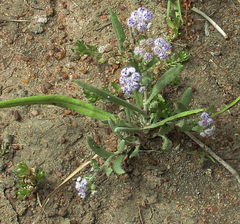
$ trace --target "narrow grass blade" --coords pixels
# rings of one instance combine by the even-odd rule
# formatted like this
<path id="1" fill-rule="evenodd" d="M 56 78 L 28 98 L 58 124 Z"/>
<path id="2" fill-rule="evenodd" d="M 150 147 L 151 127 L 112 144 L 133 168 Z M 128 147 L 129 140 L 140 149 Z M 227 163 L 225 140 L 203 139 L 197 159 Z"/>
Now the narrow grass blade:
<path id="1" fill-rule="evenodd" d="M 143 130 L 155 128 L 163 125 L 167 122 L 170 121 L 183 117 L 198 113 L 203 111 L 203 109 L 198 109 L 196 110 L 186 111 L 175 115 L 167 118 L 159 122 L 153 124 L 142 129 L 145 129 Z"/>
<path id="2" fill-rule="evenodd" d="M 0 108 L 7 108 L 11 107 L 28 105 L 39 104 L 56 105 L 62 107 L 66 107 L 69 109 L 75 110 L 77 113 L 86 115 L 92 118 L 97 119 L 103 121 L 107 120 L 110 118 L 114 120 L 116 119 L 116 117 L 110 113 L 104 111 L 94 106 L 83 101 L 64 96 L 60 95 L 46 95 L 42 96 L 36 96 L 26 97 L 8 100 L 4 101 L 0 101 Z"/>
<path id="3" fill-rule="evenodd" d="M 111 18 L 112 26 L 113 24 L 114 31 L 116 35 L 119 46 L 120 51 L 122 52 L 124 50 L 123 47 L 123 42 L 125 41 L 126 37 L 123 29 L 120 22 L 119 21 L 116 15 L 112 10 L 113 9 L 109 9 Z"/>
<path id="4" fill-rule="evenodd" d="M 239 101 L 240 101 L 240 96 L 230 104 L 221 110 L 211 115 L 213 116 L 210 117 L 214 117 L 219 114 L 224 112 L 225 111 L 229 109 L 233 106 Z"/>
<path id="5" fill-rule="evenodd" d="M 138 112 L 144 116 L 147 117 L 148 115 L 142 110 L 140 108 L 129 103 L 111 94 L 97 88 L 83 82 L 76 80 L 73 81 L 77 83 L 77 84 L 89 91 L 97 94 L 107 100 L 111 102 L 127 108 L 134 111 Z"/>

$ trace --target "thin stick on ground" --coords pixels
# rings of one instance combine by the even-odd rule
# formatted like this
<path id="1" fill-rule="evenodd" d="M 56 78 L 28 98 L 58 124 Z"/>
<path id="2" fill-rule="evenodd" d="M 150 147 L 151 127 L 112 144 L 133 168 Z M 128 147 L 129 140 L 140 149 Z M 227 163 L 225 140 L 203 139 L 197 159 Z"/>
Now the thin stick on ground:
<path id="1" fill-rule="evenodd" d="M 224 37 L 226 39 L 228 39 L 228 37 L 226 33 L 216 24 L 213 20 L 204 13 L 198 9 L 194 7 L 191 9 L 191 10 L 199 14 L 209 21 Z"/>
<path id="2" fill-rule="evenodd" d="M 30 20 L 20 20 L 6 19 L 0 19 L 0 23 L 9 22 L 30 22 Z"/>
<path id="3" fill-rule="evenodd" d="M 142 224 L 143 224 L 143 220 L 142 219 L 140 207 L 139 208 L 139 216 L 141 223 Z"/>
<path id="4" fill-rule="evenodd" d="M 217 155 L 208 147 L 199 140 L 189 132 L 187 131 L 184 133 L 187 135 L 195 142 L 201 147 L 204 148 L 207 153 L 208 153 L 221 164 L 236 178 L 240 185 L 240 177 L 236 170 L 234 169 L 227 163 Z"/>

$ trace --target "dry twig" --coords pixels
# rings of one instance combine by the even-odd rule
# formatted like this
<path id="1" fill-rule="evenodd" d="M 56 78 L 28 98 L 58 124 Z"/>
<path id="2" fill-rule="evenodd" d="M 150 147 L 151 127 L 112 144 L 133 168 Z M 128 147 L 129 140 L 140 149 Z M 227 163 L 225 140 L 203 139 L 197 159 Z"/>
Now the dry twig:
<path id="1" fill-rule="evenodd" d="M 198 9 L 194 7 L 191 9 L 191 10 L 199 14 L 209 21 L 224 37 L 226 39 L 228 39 L 228 37 L 226 33 L 216 24 L 213 20 L 204 13 Z"/>
<path id="2" fill-rule="evenodd" d="M 30 22 L 30 20 L 20 20 L 6 19 L 0 19 L 0 23 L 9 22 Z"/>
<path id="3" fill-rule="evenodd" d="M 194 136 L 189 132 L 187 131 L 184 133 L 186 134 L 195 142 L 201 147 L 204 148 L 207 153 L 208 153 L 221 164 L 236 178 L 240 185 L 240 177 L 236 170 L 234 169 L 227 163 L 217 155 L 209 148 Z"/>

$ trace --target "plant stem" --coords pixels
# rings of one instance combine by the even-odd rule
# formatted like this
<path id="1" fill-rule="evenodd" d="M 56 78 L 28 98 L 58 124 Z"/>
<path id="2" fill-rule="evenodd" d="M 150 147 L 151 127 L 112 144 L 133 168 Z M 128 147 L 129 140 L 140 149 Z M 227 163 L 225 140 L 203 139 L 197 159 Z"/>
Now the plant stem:
<path id="1" fill-rule="evenodd" d="M 148 108 L 146 103 L 148 99 L 148 94 L 146 90 L 144 93 L 144 102 L 145 100 L 144 105 L 144 110 L 147 114 Z"/>

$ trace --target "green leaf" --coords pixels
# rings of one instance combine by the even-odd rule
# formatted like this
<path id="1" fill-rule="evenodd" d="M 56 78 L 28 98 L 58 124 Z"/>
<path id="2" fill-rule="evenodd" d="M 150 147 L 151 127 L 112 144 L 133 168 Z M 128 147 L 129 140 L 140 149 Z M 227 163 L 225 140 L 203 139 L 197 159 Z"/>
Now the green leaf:
<path id="1" fill-rule="evenodd" d="M 175 27 L 175 26 L 173 22 L 169 19 L 166 19 L 166 21 L 170 28 L 171 27 L 173 30 Z"/>
<path id="2" fill-rule="evenodd" d="M 192 130 L 198 132 L 198 133 L 202 132 L 202 127 L 201 127 L 198 125 L 194 127 L 193 126 Z"/>
<path id="3" fill-rule="evenodd" d="M 140 35 L 138 39 L 138 41 L 141 41 L 143 39 L 147 39 L 145 35 Z"/>
<path id="4" fill-rule="evenodd" d="M 114 130 L 115 133 L 122 132 L 138 132 L 142 130 L 142 129 L 138 127 L 132 127 L 134 128 L 129 127 L 131 128 L 125 127 L 116 127 Z"/>
<path id="5" fill-rule="evenodd" d="M 177 104 L 177 108 L 174 110 L 173 114 L 175 114 L 186 111 L 189 109 L 183 105 L 183 104 L 179 102 L 175 103 Z"/>
<path id="6" fill-rule="evenodd" d="M 158 57 L 154 57 L 147 65 L 148 68 L 150 68 L 156 64 L 159 60 L 159 58 Z M 153 71 L 153 70 L 152 69 L 152 71 Z"/>
<path id="7" fill-rule="evenodd" d="M 106 61 L 102 58 L 101 58 L 97 61 L 100 63 L 104 63 Z"/>
<path id="8" fill-rule="evenodd" d="M 163 126 L 160 127 L 159 132 L 160 134 L 165 135 L 163 134 L 168 134 L 169 132 L 173 130 L 174 126 L 175 125 L 171 122 L 167 122 L 169 123 L 163 125 Z"/>
<path id="9" fill-rule="evenodd" d="M 106 174 L 109 178 L 110 175 L 113 171 L 114 170 L 110 167 L 108 167 L 106 171 Z"/>
<path id="10" fill-rule="evenodd" d="M 106 92 L 99 89 L 83 82 L 77 81 L 79 80 L 74 80 L 74 82 L 75 82 L 82 87 L 91 92 L 93 92 L 97 94 L 102 97 L 102 98 L 107 100 L 111 102 L 127 108 L 134 111 L 141 113 L 143 116 L 147 117 L 148 115 L 142 110 L 138 107 L 131 104 L 109 93 L 106 93 Z"/>
<path id="11" fill-rule="evenodd" d="M 180 130 L 185 131 L 190 131 L 191 130 L 193 125 L 188 123 L 184 120 L 184 122 L 182 126 L 181 125 Z"/>
<path id="12" fill-rule="evenodd" d="M 166 72 L 159 78 L 157 82 L 154 86 L 151 94 L 149 98 L 145 104 L 151 103 L 150 102 L 156 95 L 157 94 L 167 85 L 171 83 L 180 72 L 183 66 L 179 64 L 174 67 L 170 69 Z"/>
<path id="13" fill-rule="evenodd" d="M 93 168 L 94 172 L 99 172 L 100 169 L 99 166 L 98 162 L 94 159 L 91 159 L 91 165 Z"/>
<path id="14" fill-rule="evenodd" d="M 199 164 L 203 163 L 205 161 L 205 157 L 203 156 L 201 156 L 201 158 L 199 162 Z"/>
<path id="15" fill-rule="evenodd" d="M 160 134 L 160 135 L 162 138 L 164 142 L 163 147 L 162 145 L 162 150 L 166 152 L 170 152 L 172 148 L 172 142 L 165 136 Z"/>
<path id="16" fill-rule="evenodd" d="M 144 130 L 158 127 L 164 125 L 166 122 L 174 120 L 182 117 L 189 116 L 189 115 L 198 113 L 203 111 L 203 109 L 196 109 L 198 110 L 193 110 L 182 112 L 180 113 L 167 118 L 159 122 L 152 124 L 151 125 L 144 128 L 142 129 Z"/>
<path id="17" fill-rule="evenodd" d="M 208 107 L 206 111 L 208 114 L 212 114 L 214 110 L 215 106 L 216 105 L 214 105 L 210 106 L 209 109 Z"/>
<path id="18" fill-rule="evenodd" d="M 129 157 L 130 159 L 136 156 L 138 156 L 140 149 L 140 144 L 138 144 L 135 148 L 133 152 L 131 153 Z"/>
<path id="19" fill-rule="evenodd" d="M 117 174 L 122 174 L 126 172 L 121 168 L 123 160 L 125 156 L 126 155 L 119 155 L 115 160 L 112 167 L 113 171 Z"/>
<path id="20" fill-rule="evenodd" d="M 120 154 L 124 151 L 125 147 L 125 140 L 121 140 L 121 141 L 118 146 L 118 153 Z"/>
<path id="21" fill-rule="evenodd" d="M 114 120 L 115 120 L 115 116 L 110 113 L 104 111 L 90 104 L 77 99 L 75 99 L 68 97 L 60 95 L 45 95 L 43 96 L 36 96 L 26 97 L 8 100 L 4 101 L 0 101 L 0 108 L 6 108 L 18 106 L 30 105 L 39 104 L 56 105 L 62 107 L 66 107 L 69 109 L 75 110 L 77 113 L 86 115 L 92 118 L 97 119 L 103 121 L 107 120 L 110 118 Z"/>
<path id="22" fill-rule="evenodd" d="M 87 136 L 87 140 L 88 144 L 93 152 L 99 156 L 100 157 L 106 159 L 115 153 L 111 152 L 108 152 L 94 141 L 91 137 Z"/>
<path id="23" fill-rule="evenodd" d="M 240 101 L 240 96 L 230 104 L 221 110 L 211 115 L 211 117 L 213 117 L 219 114 L 224 112 L 225 111 L 229 109 L 233 106 L 239 101 Z"/>
<path id="24" fill-rule="evenodd" d="M 112 81 L 111 85 L 118 93 L 121 88 L 119 85 L 113 82 Z"/>
<path id="25" fill-rule="evenodd" d="M 121 52 L 124 51 L 123 44 L 124 40 L 125 42 L 126 37 L 123 29 L 120 22 L 119 21 L 116 15 L 112 10 L 113 9 L 109 9 L 110 13 L 111 20 L 114 30 L 114 31 L 116 35 L 119 46 L 119 48 Z"/>
<path id="26" fill-rule="evenodd" d="M 175 28 L 173 29 L 175 36 L 178 36 L 179 32 L 178 33 L 178 29 Z"/>
<path id="27" fill-rule="evenodd" d="M 210 160 L 215 163 L 216 162 L 213 158 L 212 156 L 208 155 L 207 155 Z"/>
<path id="28" fill-rule="evenodd" d="M 189 87 L 183 94 L 179 102 L 183 104 L 186 108 L 188 107 L 192 99 L 193 94 L 192 87 Z"/>

